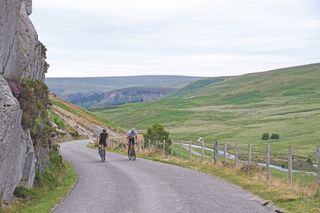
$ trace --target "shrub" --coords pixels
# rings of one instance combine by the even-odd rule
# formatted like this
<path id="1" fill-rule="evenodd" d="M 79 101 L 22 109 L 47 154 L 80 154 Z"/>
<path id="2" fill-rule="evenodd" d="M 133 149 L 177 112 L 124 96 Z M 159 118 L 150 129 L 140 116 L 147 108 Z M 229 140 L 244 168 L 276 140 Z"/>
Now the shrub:
<path id="1" fill-rule="evenodd" d="M 64 169 L 63 159 L 59 152 L 59 145 L 53 145 L 50 151 L 50 159 L 51 165 L 54 169 L 61 170 L 63 167 Z"/>
<path id="2" fill-rule="evenodd" d="M 58 115 L 51 110 L 49 111 L 50 113 L 50 117 L 52 121 L 53 122 L 57 125 L 59 129 L 64 129 L 65 125 L 64 120 Z"/>
<path id="3" fill-rule="evenodd" d="M 25 187 L 17 187 L 14 192 L 14 196 L 18 197 L 19 198 L 27 198 L 31 196 L 33 194 L 31 190 Z"/>
<path id="4" fill-rule="evenodd" d="M 313 166 L 313 162 L 310 158 L 306 160 L 307 163 Z"/>
<path id="5" fill-rule="evenodd" d="M 242 166 L 240 170 L 241 172 L 246 174 L 248 175 L 252 175 L 257 173 L 260 172 L 261 169 L 256 165 L 246 165 L 246 164 Z"/>
<path id="6" fill-rule="evenodd" d="M 262 136 L 262 140 L 269 140 L 270 136 L 269 133 L 264 133 Z"/>
<path id="7" fill-rule="evenodd" d="M 164 127 L 160 124 L 157 123 L 152 126 L 153 127 L 148 128 L 147 132 L 144 136 L 145 141 L 149 141 L 150 139 L 150 143 L 153 145 L 156 145 L 156 141 L 161 142 L 166 141 L 166 150 L 169 151 L 170 149 L 171 143 L 172 143 L 170 139 L 169 138 L 169 134 L 171 134 L 167 131 L 165 131 Z M 148 144 L 147 142 L 146 144 Z"/>
<path id="8" fill-rule="evenodd" d="M 21 87 L 19 83 L 15 80 L 9 80 L 8 82 L 9 88 L 10 86 L 11 91 L 16 98 L 18 98 L 20 95 L 21 91 Z"/>
<path id="9" fill-rule="evenodd" d="M 270 138 L 273 140 L 279 140 L 280 139 L 280 135 L 278 134 L 273 133 Z"/>
<path id="10" fill-rule="evenodd" d="M 23 79 L 21 83 L 21 89 L 20 93 L 19 98 L 20 105 L 23 112 L 22 119 L 22 125 L 24 129 L 30 129 L 31 137 L 33 140 L 34 146 L 36 150 L 41 146 L 44 147 L 50 147 L 51 144 L 50 137 L 53 131 L 54 131 L 50 124 L 48 115 L 48 111 L 50 103 L 48 95 L 49 93 L 48 87 L 41 81 L 37 80 Z"/>
<path id="11" fill-rule="evenodd" d="M 76 138 L 79 137 L 78 131 L 74 130 L 76 129 L 70 128 L 69 130 L 69 134 L 70 133 L 72 137 Z"/>
<path id="12" fill-rule="evenodd" d="M 35 182 L 36 186 L 41 187 L 47 187 L 51 189 L 59 185 L 59 176 L 61 173 L 62 169 L 66 168 L 65 167 L 62 156 L 60 155 L 58 145 L 53 145 L 50 151 L 50 163 L 42 173 L 38 172 L 36 174 Z"/>

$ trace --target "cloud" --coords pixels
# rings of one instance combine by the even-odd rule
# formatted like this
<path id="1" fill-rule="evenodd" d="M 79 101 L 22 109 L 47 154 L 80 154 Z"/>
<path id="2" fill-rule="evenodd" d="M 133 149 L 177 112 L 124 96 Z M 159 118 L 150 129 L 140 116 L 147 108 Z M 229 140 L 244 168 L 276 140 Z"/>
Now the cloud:
<path id="1" fill-rule="evenodd" d="M 48 58 L 51 65 L 48 76 L 136 75 L 141 74 L 179 74 L 212 76 L 223 75 L 232 75 L 306 63 L 319 62 L 320 50 L 320 29 L 319 0 L 271 0 L 267 1 L 253 0 L 234 1 L 230 0 L 164 0 L 160 1 L 150 0 L 121 0 L 115 1 L 103 0 L 34 0 L 34 11 L 32 18 L 39 33 L 40 38 L 48 47 Z"/>

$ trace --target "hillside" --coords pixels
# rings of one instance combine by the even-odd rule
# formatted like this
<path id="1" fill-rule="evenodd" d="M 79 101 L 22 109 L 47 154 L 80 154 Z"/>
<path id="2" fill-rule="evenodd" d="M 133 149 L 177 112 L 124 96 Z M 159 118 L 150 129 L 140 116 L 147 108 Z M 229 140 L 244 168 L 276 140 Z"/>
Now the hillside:
<path id="1" fill-rule="evenodd" d="M 114 90 L 133 87 L 148 87 L 173 88 L 178 89 L 192 82 L 202 79 L 202 77 L 175 76 L 132 76 L 130 77 L 103 77 L 81 78 L 47 78 L 46 82 L 52 92 L 63 98 L 68 99 L 69 96 L 75 94 L 85 94 L 102 93 Z"/>
<path id="2" fill-rule="evenodd" d="M 54 95 L 50 94 L 49 97 L 52 104 L 51 109 L 56 114 L 61 118 L 70 126 L 78 132 L 79 136 L 89 137 L 89 134 L 94 134 L 91 136 L 96 136 L 100 133 L 102 128 L 107 128 L 116 134 L 122 131 L 120 127 L 113 123 L 109 121 L 102 118 L 97 117 L 90 112 L 77 106 L 66 101 Z"/>
<path id="3" fill-rule="evenodd" d="M 78 94 L 70 95 L 68 99 L 71 103 L 78 105 L 78 106 L 90 109 L 91 108 L 102 108 L 115 106 L 120 105 L 127 103 L 144 102 L 153 101 L 162 98 L 175 91 L 175 89 L 171 88 L 159 88 L 137 87 L 127 88 L 109 91 L 104 93 L 86 94 Z"/>
<path id="4" fill-rule="evenodd" d="M 194 140 L 201 136 L 209 143 L 216 140 L 228 142 L 234 142 L 245 145 L 252 142 L 257 149 L 264 149 L 266 142 L 261 141 L 261 135 L 266 132 L 280 134 L 281 139 L 276 144 L 277 148 L 274 152 L 287 153 L 287 144 L 292 144 L 296 149 L 296 153 L 313 156 L 314 149 L 318 142 L 319 135 L 318 122 L 320 118 L 320 64 L 308 65 L 245 75 L 235 77 L 217 78 L 201 80 L 184 87 L 168 97 L 155 102 L 130 104 L 113 109 L 97 110 L 93 113 L 102 118 L 107 118 L 126 128 L 135 127 L 142 131 L 154 123 L 158 122 L 164 124 L 175 139 Z"/>

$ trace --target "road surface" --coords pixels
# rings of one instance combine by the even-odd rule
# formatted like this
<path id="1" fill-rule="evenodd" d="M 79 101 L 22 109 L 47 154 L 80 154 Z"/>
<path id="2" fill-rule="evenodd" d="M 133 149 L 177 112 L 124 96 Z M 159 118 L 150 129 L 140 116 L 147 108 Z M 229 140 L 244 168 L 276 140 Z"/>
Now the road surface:
<path id="1" fill-rule="evenodd" d="M 73 165 L 78 175 L 78 182 L 73 190 L 68 197 L 53 210 L 54 213 L 86 213 L 101 213 L 105 212 L 112 213 L 168 213 L 172 212 L 191 213 L 204 213 L 209 212 L 220 213 L 250 213 L 260 213 L 273 212 L 272 208 L 263 206 L 263 201 L 251 194 L 235 186 L 220 179 L 195 171 L 171 165 L 140 159 L 134 162 L 128 161 L 126 156 L 111 153 L 107 153 L 107 163 L 99 162 L 98 151 L 86 147 L 89 141 L 76 141 L 61 144 L 61 152 L 65 159 Z"/>

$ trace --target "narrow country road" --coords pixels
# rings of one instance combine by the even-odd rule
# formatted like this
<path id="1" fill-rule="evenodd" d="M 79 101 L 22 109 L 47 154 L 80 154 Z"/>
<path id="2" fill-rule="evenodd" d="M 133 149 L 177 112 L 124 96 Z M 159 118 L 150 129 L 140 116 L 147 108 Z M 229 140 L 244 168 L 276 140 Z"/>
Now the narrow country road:
<path id="1" fill-rule="evenodd" d="M 61 144 L 61 152 L 65 159 L 73 164 L 79 177 L 78 183 L 70 194 L 53 212 L 56 213 L 99 213 L 168 213 L 172 212 L 191 213 L 205 213 L 209 212 L 220 213 L 234 212 L 241 213 L 255 213 L 274 212 L 270 207 L 264 207 L 261 200 L 253 195 L 230 184 L 220 179 L 191 170 L 179 167 L 141 159 L 137 159 L 137 161 L 128 161 L 126 156 L 111 153 L 107 153 L 107 163 L 100 163 L 97 151 L 87 148 L 88 141 L 75 141 Z"/>

